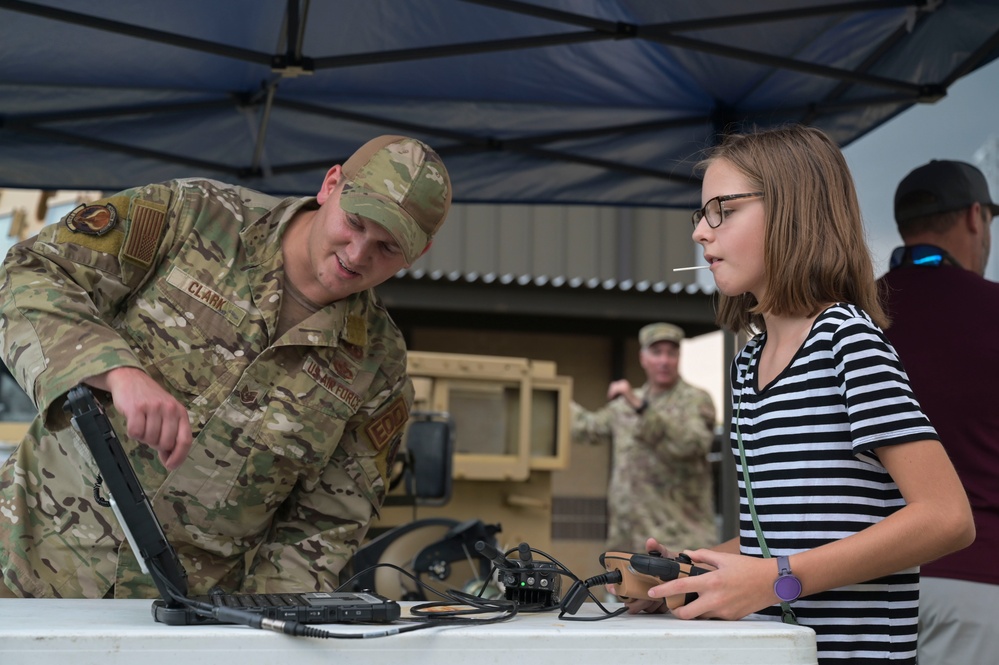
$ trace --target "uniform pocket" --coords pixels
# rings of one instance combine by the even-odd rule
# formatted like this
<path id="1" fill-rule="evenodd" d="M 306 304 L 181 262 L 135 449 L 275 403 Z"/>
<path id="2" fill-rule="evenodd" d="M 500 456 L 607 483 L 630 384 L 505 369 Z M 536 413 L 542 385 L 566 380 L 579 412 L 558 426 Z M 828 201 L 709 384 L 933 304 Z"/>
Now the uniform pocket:
<path id="1" fill-rule="evenodd" d="M 325 468 L 337 454 L 345 424 L 351 414 L 344 404 L 336 411 L 328 411 L 329 404 L 307 402 L 279 389 L 264 397 L 257 397 L 259 421 L 255 423 L 252 436 L 242 436 L 234 449 L 239 455 L 239 460 L 229 459 L 239 465 L 220 507 L 223 515 L 239 523 L 255 525 L 260 529 L 266 528 L 277 511 L 300 483 L 307 488 L 317 483 Z M 240 398 L 245 402 L 255 397 L 244 392 Z"/>
<path id="2" fill-rule="evenodd" d="M 221 315 L 186 295 L 163 279 L 157 279 L 154 285 L 144 291 L 143 296 L 127 307 L 116 326 L 130 338 L 130 344 L 155 380 L 173 389 L 175 394 L 202 395 L 227 371 L 226 349 L 236 348 L 236 332 Z"/>
<path id="3" fill-rule="evenodd" d="M 369 501 L 376 511 L 385 493 L 385 484 L 379 469 L 379 452 L 369 445 L 361 441 L 354 435 L 348 434 L 343 439 L 335 457 L 335 463 L 343 469 L 346 474 L 355 483 L 357 491 Z"/>

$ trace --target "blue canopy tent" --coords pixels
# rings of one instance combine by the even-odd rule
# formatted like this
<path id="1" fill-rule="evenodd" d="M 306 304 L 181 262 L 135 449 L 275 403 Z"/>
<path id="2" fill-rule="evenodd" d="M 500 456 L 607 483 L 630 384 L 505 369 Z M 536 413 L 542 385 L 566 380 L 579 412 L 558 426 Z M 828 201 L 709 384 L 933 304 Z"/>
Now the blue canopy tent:
<path id="1" fill-rule="evenodd" d="M 940 99 L 955 80 L 999 56 L 999 4 L 991 0 L 755 0 L 702 0 L 695 2 L 660 0 L 259 0 L 173 0 L 166 2 L 99 0 L 0 0 L 0 187 L 116 190 L 175 177 L 208 176 L 278 194 L 312 194 L 329 166 L 343 160 L 362 140 L 379 133 L 408 133 L 425 139 L 442 153 L 453 177 L 457 202 L 593 204 L 690 207 L 699 199 L 698 180 L 691 170 L 697 153 L 728 128 L 798 121 L 818 126 L 844 146 L 912 105 Z"/>
<path id="2" fill-rule="evenodd" d="M 466 203 L 541 203 L 694 208 L 699 202 L 699 180 L 692 170 L 699 151 L 715 142 L 720 132 L 797 121 L 820 127 L 844 146 L 915 104 L 938 101 L 955 81 L 999 56 L 999 3 L 994 0 L 400 0 L 0 0 L 0 187 L 112 191 L 178 177 L 207 176 L 277 194 L 312 195 L 330 166 L 343 161 L 361 142 L 378 133 L 403 133 L 421 137 L 440 151 L 451 173 L 456 201 Z M 482 325 L 515 321 L 507 301 L 523 305 L 525 291 L 486 298 L 475 291 L 477 307 L 493 305 L 498 318 L 476 317 Z M 648 291 L 644 303 L 613 293 L 616 311 L 662 313 L 668 294 Z M 606 317 L 601 332 L 634 335 L 634 321 L 620 315 Z M 713 311 L 708 303 L 684 323 L 691 330 L 712 325 Z M 432 311 L 407 292 L 412 323 Z M 727 534 L 735 522 L 731 495 L 724 502 Z M 580 289 L 562 289 L 551 300 L 570 301 Z M 536 313 L 525 318 L 533 331 L 548 320 Z M 578 311 L 597 310 L 591 293 Z M 389 303 L 400 325 L 405 308 Z M 443 326 L 443 314 L 435 310 L 434 325 Z M 449 292 L 436 303 L 458 300 Z"/>

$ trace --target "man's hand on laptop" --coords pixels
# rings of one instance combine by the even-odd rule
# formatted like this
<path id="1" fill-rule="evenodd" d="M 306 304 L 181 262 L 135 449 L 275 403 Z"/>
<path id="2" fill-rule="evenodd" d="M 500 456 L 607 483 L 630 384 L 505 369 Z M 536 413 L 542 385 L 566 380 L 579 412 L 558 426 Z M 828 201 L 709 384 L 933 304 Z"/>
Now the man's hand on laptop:
<path id="1" fill-rule="evenodd" d="M 128 436 L 149 446 L 157 451 L 161 462 L 169 471 L 177 468 L 187 456 L 193 441 L 188 414 L 185 407 L 142 370 L 130 367 L 120 367 L 90 378 L 85 381 L 89 385 L 111 393 L 115 408 L 126 419 Z"/>

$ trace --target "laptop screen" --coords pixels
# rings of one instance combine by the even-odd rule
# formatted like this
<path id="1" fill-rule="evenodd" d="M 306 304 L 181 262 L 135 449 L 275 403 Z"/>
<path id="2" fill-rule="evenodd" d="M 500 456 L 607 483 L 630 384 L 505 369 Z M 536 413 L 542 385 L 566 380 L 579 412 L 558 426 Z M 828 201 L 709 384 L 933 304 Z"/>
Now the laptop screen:
<path id="1" fill-rule="evenodd" d="M 100 404 L 86 386 L 77 386 L 68 392 L 66 407 L 72 417 L 72 421 L 91 451 L 110 496 L 108 498 L 144 571 L 150 574 L 163 599 L 171 602 L 178 594 L 183 597 L 188 593 L 187 576 L 164 532 L 118 438 Z"/>

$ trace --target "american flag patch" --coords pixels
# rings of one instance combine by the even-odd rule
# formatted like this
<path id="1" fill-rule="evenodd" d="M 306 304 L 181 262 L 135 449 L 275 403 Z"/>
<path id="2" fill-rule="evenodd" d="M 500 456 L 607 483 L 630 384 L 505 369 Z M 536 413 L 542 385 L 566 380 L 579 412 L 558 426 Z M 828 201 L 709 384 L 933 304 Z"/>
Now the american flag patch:
<path id="1" fill-rule="evenodd" d="M 150 266 L 155 255 L 166 216 L 166 206 L 145 200 L 135 200 L 132 204 L 130 214 L 131 223 L 128 232 L 122 251 L 122 257 L 145 268 Z"/>

